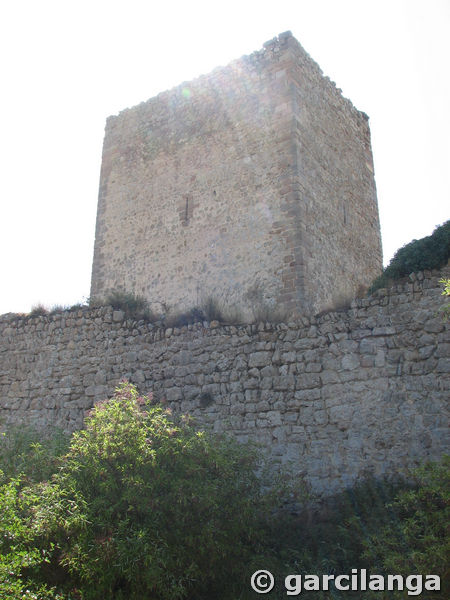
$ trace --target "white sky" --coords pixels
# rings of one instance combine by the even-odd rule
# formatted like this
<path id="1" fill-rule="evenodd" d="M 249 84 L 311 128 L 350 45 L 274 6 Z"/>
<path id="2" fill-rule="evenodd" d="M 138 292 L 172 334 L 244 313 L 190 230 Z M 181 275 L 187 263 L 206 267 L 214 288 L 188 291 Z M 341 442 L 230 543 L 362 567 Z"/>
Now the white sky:
<path id="1" fill-rule="evenodd" d="M 263 43 L 288 28 L 355 106 L 370 116 L 385 265 L 399 246 L 431 233 L 435 226 L 449 219 L 450 195 L 450 0 L 271 0 L 185 1 L 11 0 L 0 5 L 1 92 L 0 97 L 0 225 L 1 286 L 0 312 L 28 312 L 33 304 L 72 304 L 87 298 L 89 292 L 102 142 L 106 117 L 262 47 Z"/>

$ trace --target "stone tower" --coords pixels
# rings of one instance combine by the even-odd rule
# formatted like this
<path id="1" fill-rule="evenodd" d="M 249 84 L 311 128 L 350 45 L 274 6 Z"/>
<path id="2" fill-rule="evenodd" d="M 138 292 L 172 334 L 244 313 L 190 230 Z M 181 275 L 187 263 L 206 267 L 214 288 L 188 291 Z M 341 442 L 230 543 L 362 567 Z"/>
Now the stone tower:
<path id="1" fill-rule="evenodd" d="M 102 297 L 115 288 L 130 291 L 178 309 L 189 309 L 212 296 L 249 314 L 252 303 L 259 302 L 296 313 L 317 312 L 350 297 L 380 273 L 382 266 L 381 242 L 369 127 L 366 115 L 356 110 L 306 53 L 289 31 L 264 44 L 263 49 L 109 118 L 106 126 L 101 174 L 91 292 L 91 297 Z"/>

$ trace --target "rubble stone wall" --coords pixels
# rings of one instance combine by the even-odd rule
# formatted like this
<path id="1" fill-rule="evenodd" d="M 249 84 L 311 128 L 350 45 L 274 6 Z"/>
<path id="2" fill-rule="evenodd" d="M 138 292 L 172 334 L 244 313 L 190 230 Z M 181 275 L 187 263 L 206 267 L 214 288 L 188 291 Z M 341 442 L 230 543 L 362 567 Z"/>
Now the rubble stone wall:
<path id="1" fill-rule="evenodd" d="M 91 297 L 105 298 L 110 291 L 119 289 L 146 297 L 158 311 L 163 303 L 184 311 L 212 296 L 239 307 L 248 318 L 251 314 L 248 295 L 260 291 L 263 303 L 283 309 L 286 314 L 310 314 L 330 307 L 336 299 L 354 297 L 360 286 L 368 285 L 382 270 L 380 230 L 367 115 L 355 109 L 291 35 L 287 33 L 265 44 L 264 48 L 107 119 L 103 149 L 92 278 Z"/>
<path id="2" fill-rule="evenodd" d="M 172 329 L 124 319 L 123 312 L 105 308 L 68 311 L 48 316 L 28 317 L 8 314 L 0 318 L 0 416 L 4 427 L 27 422 L 43 427 L 50 424 L 73 430 L 82 426 L 84 412 L 96 402 L 110 395 L 121 378 L 130 378 L 143 393 L 153 391 L 156 400 L 165 400 L 174 410 L 192 414 L 201 425 L 216 431 L 226 431 L 241 440 L 256 439 L 279 461 L 289 465 L 294 473 L 304 474 L 315 491 L 328 494 L 349 485 L 368 471 L 380 474 L 400 469 L 426 457 L 437 458 L 448 448 L 446 411 L 450 385 L 449 330 L 438 311 L 443 302 L 438 273 L 418 273 L 388 291 L 379 291 L 376 296 L 355 300 L 347 311 L 300 319 L 288 324 L 223 325 L 213 322 Z"/>

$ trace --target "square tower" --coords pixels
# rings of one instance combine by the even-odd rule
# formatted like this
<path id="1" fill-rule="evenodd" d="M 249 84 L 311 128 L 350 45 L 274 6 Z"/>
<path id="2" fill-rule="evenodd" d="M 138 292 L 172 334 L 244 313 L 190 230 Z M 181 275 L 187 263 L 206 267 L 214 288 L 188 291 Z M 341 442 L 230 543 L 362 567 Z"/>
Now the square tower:
<path id="1" fill-rule="evenodd" d="M 260 301 L 290 313 L 305 314 L 329 308 L 337 301 L 350 298 L 382 271 L 381 241 L 368 119 L 347 100 L 307 54 L 289 31 L 264 44 L 263 49 L 160 95 L 107 120 L 101 172 L 91 290 L 91 297 L 105 297 L 110 291 L 119 289 L 145 296 L 157 308 L 159 302 L 181 310 L 196 306 L 210 296 L 249 313 L 257 291 Z"/>

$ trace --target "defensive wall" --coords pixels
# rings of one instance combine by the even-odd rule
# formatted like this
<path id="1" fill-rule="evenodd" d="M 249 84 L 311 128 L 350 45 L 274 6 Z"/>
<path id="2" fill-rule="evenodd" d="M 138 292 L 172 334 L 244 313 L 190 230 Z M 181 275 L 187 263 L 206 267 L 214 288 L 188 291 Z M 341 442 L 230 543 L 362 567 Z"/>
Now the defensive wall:
<path id="1" fill-rule="evenodd" d="M 448 398 L 450 383 L 449 330 L 438 311 L 443 302 L 439 277 L 450 273 L 448 266 L 440 273 L 418 273 L 387 291 L 380 290 L 374 297 L 354 300 L 349 310 L 302 318 L 287 324 L 221 325 L 215 322 L 170 329 L 124 319 L 123 313 L 107 307 L 63 312 L 49 316 L 4 315 L 0 319 L 0 414 L 4 427 L 29 422 L 41 427 L 51 424 L 71 431 L 82 426 L 84 413 L 94 402 L 109 396 L 120 379 L 127 378 L 136 383 L 141 392 L 153 391 L 156 400 L 164 400 L 176 411 L 192 414 L 203 427 L 229 432 L 240 440 L 257 439 L 278 461 L 288 464 L 294 473 L 303 473 L 315 491 L 328 494 L 349 485 L 369 471 L 378 475 L 399 470 L 427 457 L 437 459 L 448 447 Z"/>

